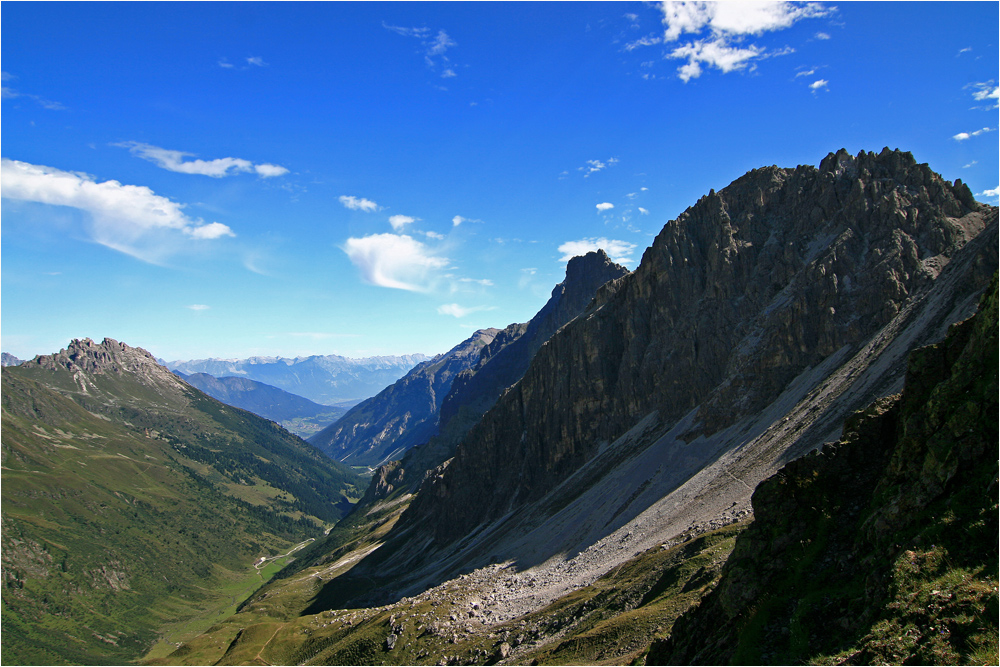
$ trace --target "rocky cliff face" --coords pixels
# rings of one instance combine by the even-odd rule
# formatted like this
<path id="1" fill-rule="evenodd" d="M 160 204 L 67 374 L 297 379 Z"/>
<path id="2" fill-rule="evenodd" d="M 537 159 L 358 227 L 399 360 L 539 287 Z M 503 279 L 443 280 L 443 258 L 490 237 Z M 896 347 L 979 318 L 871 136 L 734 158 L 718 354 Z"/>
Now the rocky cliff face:
<path id="1" fill-rule="evenodd" d="M 646 664 L 798 664 L 832 656 L 838 664 L 969 664 L 996 660 L 997 488 L 997 284 L 995 279 L 977 317 L 955 326 L 945 341 L 911 354 L 903 395 L 881 399 L 847 421 L 843 440 L 790 464 L 758 486 L 753 498 L 755 522 L 738 540 L 715 591 L 674 626 L 670 639 L 653 645 Z"/>
<path id="2" fill-rule="evenodd" d="M 773 402 L 794 378 L 836 354 L 850 355 L 905 308 L 909 300 L 929 286 L 956 253 L 996 218 L 996 209 L 975 203 L 966 185 L 946 182 L 908 154 L 886 149 L 879 153 L 831 154 L 817 167 L 755 169 L 718 193 L 713 191 L 664 227 L 634 273 L 601 289 L 591 310 L 555 335 L 539 350 L 525 375 L 470 432 L 446 471 L 432 479 L 400 520 L 401 528 L 422 524 L 443 544 L 469 534 L 472 530 L 546 494 L 641 419 L 653 413 L 666 429 L 697 408 L 682 438 L 687 441 L 716 432 Z M 986 249 L 985 267 L 995 266 L 996 247 Z"/>
<path id="3" fill-rule="evenodd" d="M 611 261 L 603 249 L 568 260 L 565 280 L 554 288 L 550 298 L 540 311 L 527 323 L 510 325 L 484 350 L 476 367 L 459 374 L 441 408 L 441 424 L 447 424 L 463 407 L 474 413 L 476 420 L 494 404 L 501 393 L 521 378 L 538 349 L 559 329 L 583 312 L 601 286 L 629 274 L 628 269 Z"/>
<path id="4" fill-rule="evenodd" d="M 453 456 L 458 443 L 507 389 L 520 380 L 537 351 L 558 330 L 583 313 L 601 287 L 628 274 L 628 269 L 611 261 L 603 249 L 572 258 L 567 264 L 566 278 L 554 288 L 549 300 L 529 322 L 512 324 L 497 333 L 493 341 L 484 347 L 475 367 L 462 371 L 455 379 L 440 408 L 440 432 L 428 442 L 407 452 L 400 468 L 394 474 L 401 479 L 405 476 L 409 489 L 415 490 L 427 472 Z"/>
<path id="5" fill-rule="evenodd" d="M 309 442 L 337 460 L 348 464 L 377 466 L 390 460 L 398 459 L 409 449 L 424 442 L 437 433 L 440 407 L 456 376 L 477 363 L 482 351 L 500 332 L 496 329 L 483 329 L 447 352 L 417 366 L 400 379 L 375 396 L 355 406 L 336 422 L 309 439 Z"/>

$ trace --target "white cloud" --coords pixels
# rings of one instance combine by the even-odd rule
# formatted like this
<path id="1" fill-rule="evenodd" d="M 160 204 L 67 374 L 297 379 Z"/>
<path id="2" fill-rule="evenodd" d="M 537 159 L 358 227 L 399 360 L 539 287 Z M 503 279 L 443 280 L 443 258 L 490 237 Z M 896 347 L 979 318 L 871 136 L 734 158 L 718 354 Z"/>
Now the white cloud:
<path id="1" fill-rule="evenodd" d="M 828 81 L 824 79 L 821 79 L 816 81 L 809 85 L 810 90 L 814 92 L 814 93 L 823 88 L 828 88 Z"/>
<path id="2" fill-rule="evenodd" d="M 831 39 L 831 37 L 828 33 L 822 32 L 818 32 L 815 34 L 815 38 L 821 40 L 827 40 Z"/>
<path id="3" fill-rule="evenodd" d="M 173 250 L 176 237 L 169 236 L 175 232 L 191 239 L 206 240 L 235 235 L 229 227 L 217 222 L 208 223 L 188 217 L 183 211 L 184 205 L 157 194 L 147 187 L 122 184 L 114 179 L 98 183 L 93 176 L 3 158 L 0 162 L 0 184 L 4 198 L 75 208 L 89 213 L 91 218 L 89 231 L 93 241 L 149 262 L 158 263 Z"/>
<path id="4" fill-rule="evenodd" d="M 801 77 L 804 76 L 811 76 L 815 74 L 816 70 L 814 69 L 808 69 L 810 70 L 801 71 L 795 74 L 795 78 Z"/>
<path id="5" fill-rule="evenodd" d="M 174 172 L 209 176 L 218 178 L 241 172 L 255 172 L 263 178 L 285 175 L 289 170 L 282 166 L 270 164 L 254 164 L 244 159 L 228 157 L 211 160 L 198 159 L 184 161 L 186 157 L 191 157 L 195 154 L 162 148 L 137 142 L 125 142 L 114 145 L 128 148 L 133 155 L 152 162 L 160 167 Z"/>
<path id="6" fill-rule="evenodd" d="M 982 129 L 971 132 L 962 132 L 955 135 L 954 134 L 952 138 L 957 141 L 962 141 L 967 140 L 973 137 L 979 136 L 985 133 L 996 131 L 996 128 L 983 127 Z"/>
<path id="7" fill-rule="evenodd" d="M 979 162 L 976 160 L 972 160 L 971 162 L 967 164 L 962 167 L 963 169 L 972 167 L 973 166 Z"/>
<path id="8" fill-rule="evenodd" d="M 650 212 L 646 209 L 642 207 L 638 207 L 638 211 L 642 214 L 644 215 L 648 215 L 649 213 Z"/>
<path id="9" fill-rule="evenodd" d="M 467 220 L 467 219 L 462 216 L 458 215 L 454 216 L 452 220 L 453 226 L 458 226 Z"/>
<path id="10" fill-rule="evenodd" d="M 997 109 L 1000 105 L 1000 88 L 992 81 L 986 82 L 978 82 L 965 87 L 970 87 L 974 88 L 973 97 L 976 101 L 986 101 L 995 100 L 994 104 L 987 109 Z"/>
<path id="11" fill-rule="evenodd" d="M 698 78 L 702 73 L 702 64 L 713 66 L 725 73 L 745 68 L 751 60 L 758 58 L 763 54 L 764 50 L 754 45 L 744 48 L 730 46 L 725 39 L 719 38 L 710 41 L 699 40 L 679 47 L 669 54 L 670 59 L 688 59 L 687 63 L 678 69 L 679 76 L 685 83 L 694 78 Z"/>
<path id="12" fill-rule="evenodd" d="M 569 241 L 560 245 L 557 249 L 564 254 L 559 261 L 566 262 L 573 257 L 583 255 L 599 249 L 604 249 L 611 259 L 618 263 L 627 264 L 632 262 L 632 255 L 637 245 L 625 241 L 602 238 L 586 238 L 574 241 Z"/>
<path id="13" fill-rule="evenodd" d="M 210 306 L 202 304 L 193 304 L 185 307 L 195 311 L 202 311 L 210 309 Z"/>
<path id="14" fill-rule="evenodd" d="M 437 312 L 440 314 L 453 316 L 457 318 L 462 318 L 471 313 L 483 311 L 495 310 L 496 306 L 479 306 L 468 308 L 464 308 L 458 304 L 452 303 L 442 305 L 437 308 Z"/>
<path id="15" fill-rule="evenodd" d="M 235 66 L 231 63 L 230 63 L 225 59 L 223 58 L 218 61 L 218 65 L 223 68 L 229 69 L 233 69 Z"/>
<path id="16" fill-rule="evenodd" d="M 342 205 L 351 210 L 360 210 L 366 212 L 372 212 L 380 210 L 380 207 L 374 202 L 365 198 L 358 198 L 352 195 L 352 196 L 341 195 L 338 199 Z"/>
<path id="17" fill-rule="evenodd" d="M 422 232 L 426 237 L 437 240 L 444 240 L 445 236 L 439 233 L 431 231 Z"/>
<path id="18" fill-rule="evenodd" d="M 389 222 L 393 229 L 397 231 L 409 224 L 417 221 L 416 218 L 409 216 L 396 214 L 389 217 Z"/>
<path id="19" fill-rule="evenodd" d="M 725 73 L 745 69 L 752 60 L 790 52 L 788 48 L 779 53 L 769 53 L 765 48 L 752 44 L 745 46 L 737 45 L 747 36 L 755 36 L 788 28 L 802 19 L 826 16 L 830 11 L 816 3 L 798 4 L 786 2 L 674 2 L 661 2 L 662 22 L 665 27 L 663 41 L 668 42 L 679 40 L 683 34 L 691 33 L 702 37 L 675 48 L 667 57 L 688 60 L 678 70 L 679 77 L 685 82 L 702 75 L 702 66 L 714 67 Z"/>
<path id="20" fill-rule="evenodd" d="M 267 65 L 261 57 L 257 56 L 247 57 L 246 62 L 251 65 L 262 67 Z"/>
<path id="21" fill-rule="evenodd" d="M 457 76 L 457 74 L 451 69 L 447 69 L 441 73 L 441 78 L 453 78 Z"/>
<path id="22" fill-rule="evenodd" d="M 254 165 L 254 169 L 259 176 L 266 178 L 280 176 L 289 173 L 289 170 L 283 166 L 264 163 L 260 164 Z"/>
<path id="23" fill-rule="evenodd" d="M 585 166 L 579 167 L 576 170 L 585 172 L 584 177 L 588 177 L 590 174 L 598 172 L 610 166 L 612 166 L 618 163 L 619 159 L 615 157 L 612 157 L 603 162 L 597 159 L 591 160 L 587 160 Z"/>
<path id="24" fill-rule="evenodd" d="M 992 197 L 990 198 L 996 197 L 1000 197 L 1000 185 L 995 189 L 991 189 L 993 190 L 988 189 L 978 195 L 979 196 Z"/>
<path id="25" fill-rule="evenodd" d="M 599 212 L 603 212 L 614 208 L 614 204 L 607 202 L 596 204 L 596 208 Z"/>
<path id="26" fill-rule="evenodd" d="M 407 235 L 386 234 L 372 235 L 360 238 L 348 238 L 342 249 L 359 269 L 363 280 L 374 285 L 411 291 L 428 291 L 438 277 L 438 272 L 447 266 L 448 262 L 447 258 L 437 256 L 432 250 L 419 241 Z"/>

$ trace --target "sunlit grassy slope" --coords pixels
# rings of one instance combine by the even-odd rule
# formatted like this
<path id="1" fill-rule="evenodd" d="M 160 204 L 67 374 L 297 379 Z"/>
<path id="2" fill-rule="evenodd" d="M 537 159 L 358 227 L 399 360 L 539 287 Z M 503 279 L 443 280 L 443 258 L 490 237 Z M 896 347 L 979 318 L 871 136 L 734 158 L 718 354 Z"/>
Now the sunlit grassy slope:
<path id="1" fill-rule="evenodd" d="M 93 376 L 85 394 L 70 372 L 18 367 L 2 369 L 3 660 L 4 664 L 121 663 L 140 658 L 159 642 L 158 652 L 164 652 L 229 613 L 279 567 L 276 562 L 260 572 L 253 566 L 259 557 L 286 554 L 296 543 L 322 535 L 324 528 L 336 522 L 361 490 L 356 476 L 271 422 L 222 404 L 189 387 L 175 391 L 137 382 L 128 373 Z"/>

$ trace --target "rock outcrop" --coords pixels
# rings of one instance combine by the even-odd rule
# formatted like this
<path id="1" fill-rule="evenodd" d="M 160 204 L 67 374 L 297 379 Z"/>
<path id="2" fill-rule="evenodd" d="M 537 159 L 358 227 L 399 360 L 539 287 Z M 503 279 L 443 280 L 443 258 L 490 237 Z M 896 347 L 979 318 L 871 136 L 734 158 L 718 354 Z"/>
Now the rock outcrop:
<path id="1" fill-rule="evenodd" d="M 717 588 L 694 610 L 675 623 L 670 639 L 652 645 L 646 664 L 800 664 L 836 654 L 838 664 L 967 664 L 977 662 L 976 648 L 996 650 L 998 395 L 997 284 L 995 279 L 976 316 L 954 327 L 944 342 L 917 350 L 910 356 L 903 394 L 881 399 L 848 420 L 843 438 L 817 453 L 792 462 L 758 486 L 753 496 L 755 522 L 738 540 Z"/>

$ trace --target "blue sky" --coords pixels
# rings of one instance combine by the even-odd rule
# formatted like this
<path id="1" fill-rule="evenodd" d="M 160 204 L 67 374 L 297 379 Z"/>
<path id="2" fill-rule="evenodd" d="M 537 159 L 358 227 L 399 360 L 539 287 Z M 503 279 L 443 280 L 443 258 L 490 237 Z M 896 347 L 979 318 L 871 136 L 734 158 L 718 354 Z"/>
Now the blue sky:
<path id="1" fill-rule="evenodd" d="M 58 350 L 75 337 L 116 338 L 167 359 L 323 354 L 354 356 L 444 352 L 478 328 L 528 320 L 562 278 L 567 258 L 599 245 L 632 269 L 661 227 L 712 188 L 720 189 L 755 166 L 817 164 L 829 151 L 901 148 L 949 179 L 962 178 L 982 202 L 998 203 L 998 3 L 472 3 L 2 3 L 2 11 L 2 349 L 23 358 Z"/>

